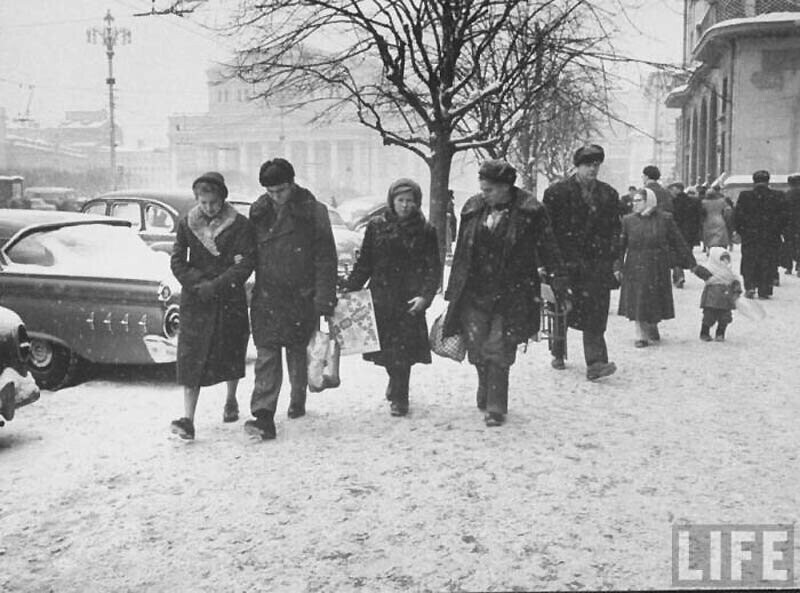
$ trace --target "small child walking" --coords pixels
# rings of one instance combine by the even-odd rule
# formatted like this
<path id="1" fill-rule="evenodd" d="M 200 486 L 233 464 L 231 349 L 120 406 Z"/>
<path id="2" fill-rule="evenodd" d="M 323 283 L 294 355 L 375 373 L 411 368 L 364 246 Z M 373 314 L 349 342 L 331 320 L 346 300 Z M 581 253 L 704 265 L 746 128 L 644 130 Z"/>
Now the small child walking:
<path id="1" fill-rule="evenodd" d="M 713 341 L 710 332 L 712 327 L 716 324 L 716 328 L 714 340 L 720 342 L 724 341 L 726 328 L 732 321 L 732 310 L 736 308 L 736 301 L 742 293 L 742 284 L 731 269 L 731 257 L 728 251 L 722 247 L 716 246 L 710 248 L 707 261 L 699 265 L 694 269 L 694 273 L 706 282 L 701 298 L 700 306 L 703 310 L 700 339 L 704 341 Z"/>

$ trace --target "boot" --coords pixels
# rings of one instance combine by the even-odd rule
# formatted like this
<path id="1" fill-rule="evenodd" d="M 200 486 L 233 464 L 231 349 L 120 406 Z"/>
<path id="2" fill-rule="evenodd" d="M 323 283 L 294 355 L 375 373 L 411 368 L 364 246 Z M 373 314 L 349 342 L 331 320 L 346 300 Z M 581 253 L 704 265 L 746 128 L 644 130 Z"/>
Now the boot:
<path id="1" fill-rule="evenodd" d="M 719 323 L 716 330 L 715 335 L 715 341 L 720 342 L 725 342 L 725 331 L 728 324 Z"/>
<path id="2" fill-rule="evenodd" d="M 700 339 L 707 342 L 712 341 L 712 339 L 710 335 L 710 326 L 703 324 L 701 326 Z"/>

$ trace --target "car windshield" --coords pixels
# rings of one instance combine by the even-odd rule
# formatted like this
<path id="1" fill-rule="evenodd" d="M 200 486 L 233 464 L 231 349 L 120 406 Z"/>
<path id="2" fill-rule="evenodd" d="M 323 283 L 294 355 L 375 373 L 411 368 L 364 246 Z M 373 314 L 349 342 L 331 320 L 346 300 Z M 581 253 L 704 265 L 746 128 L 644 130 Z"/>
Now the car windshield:
<path id="1" fill-rule="evenodd" d="M 35 232 L 23 238 L 5 252 L 10 262 L 28 267 L 45 268 L 45 272 L 78 276 L 142 279 L 169 279 L 169 257 L 151 250 L 141 238 L 128 227 L 103 224 L 80 224 Z"/>

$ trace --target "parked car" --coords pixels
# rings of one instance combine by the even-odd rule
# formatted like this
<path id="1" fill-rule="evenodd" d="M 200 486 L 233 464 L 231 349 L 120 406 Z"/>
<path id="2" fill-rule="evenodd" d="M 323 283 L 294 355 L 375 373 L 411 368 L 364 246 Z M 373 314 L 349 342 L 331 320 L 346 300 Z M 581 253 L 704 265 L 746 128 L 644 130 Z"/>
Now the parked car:
<path id="1" fill-rule="evenodd" d="M 337 207 L 339 213 L 348 227 L 357 232 L 362 236 L 367 223 L 372 218 L 385 212 L 388 208 L 386 196 L 371 195 L 352 198 L 344 202 Z"/>
<path id="2" fill-rule="evenodd" d="M 30 343 L 26 329 L 20 317 L 15 312 L 0 306 L 0 427 L 14 418 L 16 410 L 21 407 L 37 401 L 40 396 L 39 390 L 27 367 L 30 354 Z"/>
<path id="3" fill-rule="evenodd" d="M 24 189 L 24 196 L 28 203 L 31 209 L 71 211 L 77 212 L 80 211 L 85 199 L 79 196 L 76 190 L 68 187 L 48 186 L 31 186 Z"/>
<path id="4" fill-rule="evenodd" d="M 190 191 L 133 190 L 120 190 L 102 195 L 86 202 L 82 209 L 84 213 L 98 214 L 118 217 L 129 221 L 131 225 L 154 250 L 170 253 L 172 248 L 178 219 L 189 211 L 196 204 L 194 196 Z M 337 250 L 340 276 L 346 275 L 352 266 L 356 251 L 360 246 L 361 237 L 351 231 L 333 207 L 328 206 L 331 223 Z M 227 201 L 245 216 L 249 215 L 250 206 L 255 199 L 231 192 Z"/>
<path id="5" fill-rule="evenodd" d="M 146 364 L 174 362 L 176 358 L 180 287 L 170 272 L 169 259 L 165 254 L 152 251 L 131 228 L 129 221 L 107 217 L 56 211 L 0 210 L 0 304 L 18 313 L 25 321 L 30 341 L 30 369 L 39 387 L 56 390 L 72 383 L 85 363 Z"/>

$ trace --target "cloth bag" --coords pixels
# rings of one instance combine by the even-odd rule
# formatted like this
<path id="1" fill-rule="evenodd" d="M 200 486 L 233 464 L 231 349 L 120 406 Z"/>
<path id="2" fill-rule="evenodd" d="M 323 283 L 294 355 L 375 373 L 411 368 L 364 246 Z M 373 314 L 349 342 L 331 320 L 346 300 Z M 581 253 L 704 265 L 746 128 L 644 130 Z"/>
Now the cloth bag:
<path id="1" fill-rule="evenodd" d="M 330 332 L 326 333 L 320 330 L 315 330 L 307 346 L 307 371 L 308 387 L 311 392 L 320 392 L 326 389 L 339 387 L 340 383 L 340 346 Z"/>
<path id="2" fill-rule="evenodd" d="M 444 321 L 446 313 L 441 313 L 433 323 L 430 331 L 429 340 L 432 351 L 437 355 L 454 360 L 462 363 L 466 356 L 467 352 L 466 342 L 462 334 L 457 334 L 453 336 L 443 337 Z"/>

